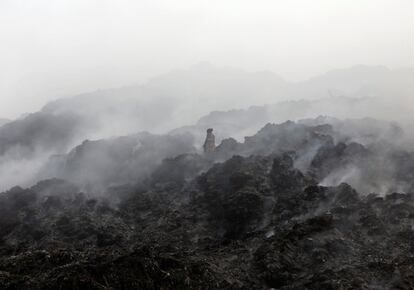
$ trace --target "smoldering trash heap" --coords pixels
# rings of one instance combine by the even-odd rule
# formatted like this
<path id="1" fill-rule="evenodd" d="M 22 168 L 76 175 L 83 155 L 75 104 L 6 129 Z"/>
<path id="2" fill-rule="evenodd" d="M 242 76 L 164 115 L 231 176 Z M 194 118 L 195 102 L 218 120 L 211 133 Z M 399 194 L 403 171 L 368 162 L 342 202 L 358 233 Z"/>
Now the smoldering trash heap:
<path id="1" fill-rule="evenodd" d="M 397 125 L 373 120 L 345 120 L 318 118 L 278 124 L 268 124 L 241 143 L 231 138 L 222 139 L 217 147 L 210 128 L 201 153 L 200 148 L 184 145 L 192 142 L 180 135 L 173 137 L 158 137 L 149 135 L 133 136 L 97 142 L 86 142 L 56 163 L 60 177 L 43 180 L 28 188 L 14 187 L 0 195 L 1 214 L 0 219 L 0 284 L 3 289 L 297 289 L 366 289 L 393 288 L 408 289 L 414 287 L 412 271 L 414 231 L 412 227 L 414 216 L 413 174 L 414 154 L 394 141 L 404 138 L 404 133 Z M 142 172 L 138 170 L 149 153 L 165 156 Z M 85 166 L 84 159 L 89 165 L 88 170 L 96 173 L 94 178 L 81 178 L 74 174 Z M 91 164 L 95 157 L 104 153 L 112 158 L 103 167 Z M 92 181 L 101 183 L 99 187 L 88 186 Z M 166 150 L 165 146 L 175 146 L 173 151 Z M 378 130 L 366 133 L 369 126 Z M 387 161 L 388 167 L 379 166 Z M 138 138 L 141 145 L 136 149 Z"/>

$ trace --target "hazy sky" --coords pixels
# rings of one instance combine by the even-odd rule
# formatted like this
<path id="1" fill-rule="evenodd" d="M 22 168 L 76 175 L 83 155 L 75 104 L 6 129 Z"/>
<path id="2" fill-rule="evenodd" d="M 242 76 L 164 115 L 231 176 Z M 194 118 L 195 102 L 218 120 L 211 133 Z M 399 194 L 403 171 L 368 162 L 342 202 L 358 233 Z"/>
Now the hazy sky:
<path id="1" fill-rule="evenodd" d="M 218 65 L 228 65 L 250 70 L 271 70 L 290 80 L 300 80 L 331 69 L 361 64 L 385 65 L 392 68 L 397 67 L 414 66 L 414 1 L 410 0 L 242 0 L 130 0 L 0 0 L 0 117 L 15 117 L 26 111 L 37 110 L 48 100 L 85 91 L 142 82 L 149 77 L 176 68 L 185 68 L 197 62 L 206 60 Z"/>

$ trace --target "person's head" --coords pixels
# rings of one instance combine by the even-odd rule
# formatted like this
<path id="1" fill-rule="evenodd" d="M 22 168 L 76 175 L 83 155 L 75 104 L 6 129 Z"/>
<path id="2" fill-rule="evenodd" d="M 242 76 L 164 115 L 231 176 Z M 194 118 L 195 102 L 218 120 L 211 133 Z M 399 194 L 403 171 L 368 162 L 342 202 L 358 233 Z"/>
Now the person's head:
<path id="1" fill-rule="evenodd" d="M 209 134 L 213 132 L 213 130 L 214 129 L 210 128 L 208 129 L 207 130 L 208 135 Z"/>

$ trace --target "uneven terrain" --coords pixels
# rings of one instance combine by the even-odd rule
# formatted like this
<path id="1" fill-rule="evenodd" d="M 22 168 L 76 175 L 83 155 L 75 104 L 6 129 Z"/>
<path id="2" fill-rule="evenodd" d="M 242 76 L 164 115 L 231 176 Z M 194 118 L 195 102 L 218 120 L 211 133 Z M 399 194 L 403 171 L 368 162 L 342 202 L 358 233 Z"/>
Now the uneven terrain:
<path id="1" fill-rule="evenodd" d="M 395 124 L 369 120 L 343 120 L 318 118 L 294 122 L 267 125 L 241 143 L 233 139 L 224 139 L 212 154 L 200 154 L 191 146 L 185 147 L 178 137 L 160 137 L 161 147 L 151 144 L 157 137 L 145 136 L 139 148 L 128 138 L 84 143 L 65 156 L 60 156 L 56 165 L 61 177 L 41 181 L 29 188 L 14 187 L 0 195 L 0 284 L 2 289 L 322 289 L 412 289 L 414 285 L 414 204 L 413 183 L 414 155 L 405 142 L 402 130 Z M 157 159 L 146 168 L 146 153 L 153 149 L 167 156 L 162 161 Z M 92 160 L 100 158 L 102 152 L 111 157 L 101 166 L 92 166 Z M 168 144 L 182 149 L 184 153 L 169 148 Z"/>

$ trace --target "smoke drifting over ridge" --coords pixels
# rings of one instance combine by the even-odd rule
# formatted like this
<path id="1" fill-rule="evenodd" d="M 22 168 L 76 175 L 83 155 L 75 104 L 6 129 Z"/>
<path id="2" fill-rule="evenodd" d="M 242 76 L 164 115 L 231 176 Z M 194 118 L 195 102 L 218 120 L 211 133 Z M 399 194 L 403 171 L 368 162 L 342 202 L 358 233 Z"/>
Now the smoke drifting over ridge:
<path id="1" fill-rule="evenodd" d="M 414 3 L 408 0 L 361 0 L 358 5 L 348 1 L 334 2 L 322 0 L 263 1 L 259 4 L 250 0 L 206 1 L 181 0 L 174 3 L 164 0 L 147 1 L 111 0 L 104 1 L 92 0 L 87 3 L 80 0 L 51 2 L 47 0 L 29 1 L 4 1 L 0 3 L 0 34 L 3 44 L 0 49 L 0 80 L 0 117 L 15 118 L 25 112 L 37 111 L 47 102 L 58 97 L 74 95 L 99 88 L 118 87 L 138 82 L 142 83 L 149 78 L 177 68 L 185 68 L 205 59 L 222 66 L 239 67 L 249 71 L 272 71 L 281 74 L 285 80 L 303 80 L 336 68 L 349 67 L 356 64 L 385 65 L 393 69 L 414 66 L 412 32 L 414 25 L 411 15 Z"/>
<path id="2" fill-rule="evenodd" d="M 174 71 L 156 78 L 142 85 L 93 92 L 54 101 L 47 104 L 39 111 L 8 122 L 0 128 L 0 148 L 2 156 L 1 171 L 3 191 L 15 185 L 28 186 L 41 179 L 54 177 L 67 178 L 66 159 L 58 157 L 68 154 L 87 139 L 94 140 L 123 136 L 129 136 L 131 144 L 126 150 L 124 145 L 116 145 L 120 151 L 127 150 L 125 154 L 134 154 L 132 150 L 142 142 L 133 135 L 146 130 L 151 133 L 185 136 L 189 134 L 194 137 L 170 137 L 186 140 L 180 150 L 160 155 L 155 163 L 147 159 L 139 164 L 114 183 L 130 182 L 135 178 L 130 175 L 139 172 L 151 173 L 138 167 L 160 164 L 162 158 L 193 151 L 192 147 L 201 148 L 206 128 L 215 127 L 218 142 L 229 137 L 242 141 L 244 137 L 255 135 L 266 123 L 282 123 L 288 120 L 297 121 L 322 115 L 346 119 L 358 119 L 367 117 L 398 122 L 405 132 L 404 138 L 393 140 L 395 145 L 407 147 L 411 141 L 408 137 L 412 131 L 409 106 L 402 100 L 411 92 L 410 83 L 404 83 L 404 90 L 395 85 L 395 79 L 401 78 L 402 72 L 389 70 L 382 67 L 357 66 L 346 70 L 333 71 L 302 83 L 288 83 L 271 73 L 249 73 L 237 69 L 219 68 L 207 63 L 202 63 L 185 70 Z M 353 141 L 366 145 L 362 139 L 387 128 L 379 122 L 363 130 L 366 123 L 349 127 L 339 126 L 339 131 Z M 351 168 L 343 170 L 353 173 L 346 180 L 340 176 L 348 174 L 339 170 L 339 177 L 327 176 L 323 183 L 334 184 L 355 179 L 356 171 Z M 100 184 L 112 184 L 103 181 L 105 175 L 98 165 L 92 165 L 90 174 L 104 174 L 96 177 Z M 155 146 L 169 147 L 168 142 L 160 137 L 159 142 L 167 144 L 154 143 Z M 409 80 L 413 71 L 405 70 L 403 79 Z M 324 119 L 328 124 L 337 125 L 338 120 Z M 304 157 L 297 164 L 310 162 L 311 157 Z M 108 151 L 103 151 L 98 159 L 107 158 Z M 389 102 L 388 95 L 394 96 L 399 101 Z M 272 99 L 289 100 L 263 104 Z M 86 177 L 82 185 L 93 182 Z M 311 149 L 315 155 L 318 147 Z M 222 108 L 234 109 L 218 111 Z M 125 162 L 119 161 L 118 167 Z M 258 105 L 250 106 L 254 101 Z"/>
<path id="3" fill-rule="evenodd" d="M 414 1 L 406 0 L 360 0 L 357 5 L 351 1 L 303 0 L 281 1 L 219 0 L 115 0 L 37 0 L 0 0 L 0 151 L 0 289 L 380 289 L 414 289 L 414 121 L 412 112 L 414 91 L 413 18 Z"/>

